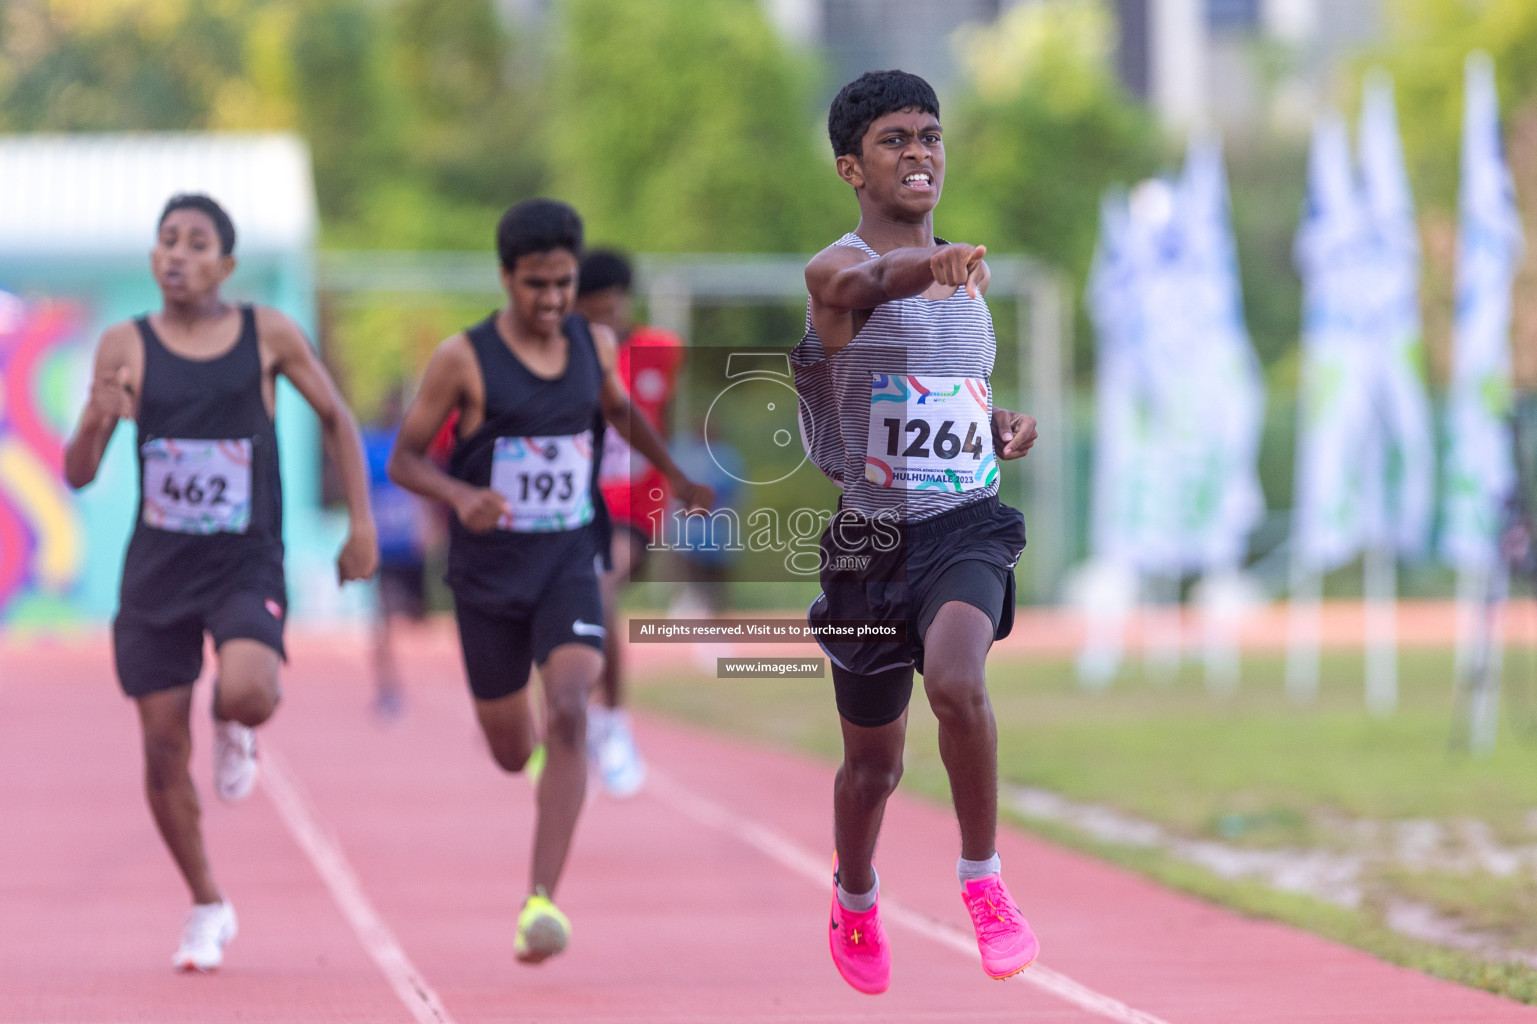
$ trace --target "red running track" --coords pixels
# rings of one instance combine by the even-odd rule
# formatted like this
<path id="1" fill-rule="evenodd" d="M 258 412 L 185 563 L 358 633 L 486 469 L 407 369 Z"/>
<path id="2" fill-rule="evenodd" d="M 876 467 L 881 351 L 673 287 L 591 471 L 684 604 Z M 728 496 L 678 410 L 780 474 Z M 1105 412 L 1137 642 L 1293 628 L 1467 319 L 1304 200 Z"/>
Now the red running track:
<path id="1" fill-rule="evenodd" d="M 513 924 L 525 883 L 532 798 L 525 780 L 496 773 L 479 742 L 454 651 L 441 632 L 425 634 L 406 659 L 411 699 L 405 719 L 385 727 L 369 718 L 366 660 L 359 642 L 295 638 L 284 707 L 263 736 L 271 770 L 255 797 L 235 808 L 207 800 L 204 821 L 219 880 L 239 913 L 242 929 L 216 976 L 177 976 L 167 968 L 187 899 L 142 804 L 134 711 L 116 690 L 105 645 L 93 638 L 78 645 L 0 648 L 0 1022 L 413 1021 L 689 1022 L 1006 1021 L 1219 1024 L 1310 1021 L 1439 1024 L 1537 1020 L 1536 1010 L 1392 966 L 1286 927 L 1245 919 L 1014 831 L 999 837 L 1007 875 L 1043 941 L 1042 961 L 1014 981 L 995 983 L 982 975 L 954 880 L 955 828 L 948 810 L 898 795 L 889 809 L 879 861 L 895 967 L 892 990 L 878 999 L 855 994 L 837 978 L 826 953 L 831 773 L 826 765 L 645 719 L 639 736 L 657 776 L 641 796 L 623 803 L 595 796 L 582 823 L 559 901 L 574 923 L 567 954 L 536 969 L 512 960 Z M 206 780 L 208 726 L 199 702 L 195 772 Z"/>

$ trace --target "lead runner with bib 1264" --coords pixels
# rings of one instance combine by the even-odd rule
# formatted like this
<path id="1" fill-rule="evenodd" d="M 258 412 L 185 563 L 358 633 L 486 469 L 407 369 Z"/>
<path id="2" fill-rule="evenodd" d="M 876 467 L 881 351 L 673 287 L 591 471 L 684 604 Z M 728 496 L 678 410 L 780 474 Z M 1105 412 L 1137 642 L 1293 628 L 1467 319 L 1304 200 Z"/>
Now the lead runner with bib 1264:
<path id="1" fill-rule="evenodd" d="M 908 708 L 916 669 L 939 724 L 939 748 L 950 781 L 961 837 L 957 875 L 987 974 L 1000 979 L 1025 969 L 1039 950 L 1035 936 L 1003 883 L 995 842 L 997 803 L 996 729 L 986 691 L 985 660 L 991 644 L 1011 630 L 1014 601 L 1013 570 L 1026 542 L 1021 514 L 998 501 L 999 462 L 1024 456 L 1037 434 L 1031 417 L 994 408 L 990 379 L 997 347 L 985 295 L 989 277 L 983 247 L 935 238 L 932 217 L 943 187 L 945 160 L 937 98 L 926 81 L 899 71 L 870 72 L 845 87 L 832 102 L 828 125 L 839 175 L 854 191 L 861 215 L 857 227 L 815 256 L 805 270 L 809 296 L 806 334 L 792 355 L 805 439 L 811 459 L 843 490 L 839 506 L 821 540 L 821 593 L 810 607 L 810 622 L 896 620 L 906 629 L 902 639 L 821 641 L 829 657 L 845 747 L 833 795 L 836 854 L 829 932 L 832 960 L 850 986 L 872 995 L 888 988 L 892 962 L 880 918 L 873 856 L 884 807 L 900 776 Z"/>
<path id="2" fill-rule="evenodd" d="M 252 790 L 257 772 L 255 727 L 267 721 L 277 706 L 287 603 L 283 564 L 281 485 L 274 414 L 276 379 L 284 375 L 315 411 L 345 492 L 351 530 L 336 563 L 340 581 L 373 576 L 378 559 L 375 525 L 369 508 L 367 474 L 357 426 L 300 327 L 273 308 L 225 303 L 219 290 L 234 268 L 235 227 L 223 208 L 206 195 L 177 195 L 163 209 L 150 262 L 164 302 L 161 311 L 107 328 L 97 348 L 90 397 L 66 451 L 65 475 L 74 488 L 91 483 L 119 419 L 135 419 L 140 485 L 136 522 L 125 559 L 112 640 L 122 690 L 136 702 L 143 732 L 147 796 L 156 824 L 193 895 L 194 904 L 172 962 L 178 969 L 207 971 L 218 967 L 237 927 L 235 913 L 214 879 L 204 847 L 196 790 L 189 775 L 191 690 L 202 669 L 205 632 L 216 646 L 217 674 L 213 698 L 215 791 L 223 800 L 240 800 Z"/>

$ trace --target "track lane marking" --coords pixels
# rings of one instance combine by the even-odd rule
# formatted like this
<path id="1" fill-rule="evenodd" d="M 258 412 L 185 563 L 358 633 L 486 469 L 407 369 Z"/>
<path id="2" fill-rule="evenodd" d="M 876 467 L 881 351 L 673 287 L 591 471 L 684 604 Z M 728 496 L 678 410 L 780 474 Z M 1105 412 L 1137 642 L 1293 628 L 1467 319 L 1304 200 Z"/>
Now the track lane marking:
<path id="1" fill-rule="evenodd" d="M 456 1024 L 431 987 L 413 965 L 385 922 L 370 903 L 356 874 L 334 837 L 327 831 L 283 760 L 265 739 L 262 744 L 262 787 L 297 843 L 303 849 L 364 948 L 419 1024 Z"/>
<path id="2" fill-rule="evenodd" d="M 830 879 L 830 862 L 826 856 L 818 856 L 770 827 L 739 814 L 691 791 L 652 765 L 646 790 L 684 815 L 744 842 L 783 866 L 821 886 Z M 1080 1008 L 1120 1024 L 1165 1024 L 1169 1022 L 1090 988 L 1036 961 L 1017 978 Z M 885 895 L 881 900 L 882 918 L 893 922 L 972 959 L 980 959 L 974 936 L 908 908 Z"/>

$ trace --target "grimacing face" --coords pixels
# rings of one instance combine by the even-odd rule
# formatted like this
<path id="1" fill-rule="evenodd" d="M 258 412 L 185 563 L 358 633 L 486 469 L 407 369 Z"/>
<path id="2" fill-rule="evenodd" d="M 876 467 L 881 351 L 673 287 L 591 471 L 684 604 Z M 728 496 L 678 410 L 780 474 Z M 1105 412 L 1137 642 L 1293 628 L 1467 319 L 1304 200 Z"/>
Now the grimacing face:
<path id="1" fill-rule="evenodd" d="M 509 297 L 514 316 L 522 329 L 533 336 L 550 337 L 559 331 L 563 318 L 573 309 L 579 266 L 577 256 L 565 248 L 518 256 L 512 269 L 502 269 L 503 283 Z"/>
<path id="2" fill-rule="evenodd" d="M 216 291 L 233 270 L 235 263 L 233 255 L 221 255 L 218 233 L 212 217 L 200 210 L 183 208 L 172 211 L 160 225 L 151 255 L 151 269 L 165 299 L 172 302 L 195 300 Z"/>
<path id="3" fill-rule="evenodd" d="M 942 189 L 945 165 L 941 126 L 934 115 L 909 108 L 884 115 L 872 122 L 862 139 L 862 155 L 848 154 L 837 159 L 839 173 L 850 185 L 862 190 L 880 206 L 916 218 L 929 214 L 938 203 Z"/>

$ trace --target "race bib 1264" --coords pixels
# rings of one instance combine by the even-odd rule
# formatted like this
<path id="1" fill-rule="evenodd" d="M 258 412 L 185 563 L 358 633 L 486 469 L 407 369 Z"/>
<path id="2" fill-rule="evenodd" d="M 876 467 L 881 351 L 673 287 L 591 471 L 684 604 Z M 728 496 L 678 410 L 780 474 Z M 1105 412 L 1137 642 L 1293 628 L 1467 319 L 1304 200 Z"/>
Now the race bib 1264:
<path id="1" fill-rule="evenodd" d="M 958 493 L 985 488 L 997 479 L 998 466 L 992 443 L 990 420 L 990 383 L 982 378 L 873 374 L 865 462 L 865 479 L 880 486 L 913 491 L 938 490 Z"/>
<path id="2" fill-rule="evenodd" d="M 500 437 L 495 440 L 491 485 L 508 503 L 512 513 L 499 524 L 502 529 L 518 532 L 553 532 L 575 529 L 593 521 L 594 511 L 590 490 L 593 452 L 592 431 L 588 430 L 576 435 L 547 437 Z"/>
<path id="3" fill-rule="evenodd" d="M 142 521 L 147 526 L 184 534 L 246 533 L 251 519 L 252 440 L 194 440 L 158 438 L 143 444 Z"/>

